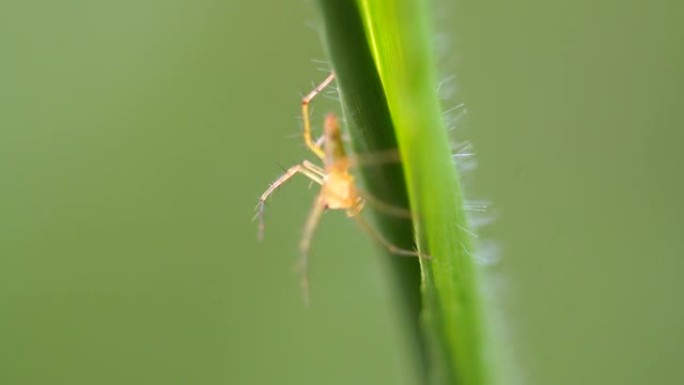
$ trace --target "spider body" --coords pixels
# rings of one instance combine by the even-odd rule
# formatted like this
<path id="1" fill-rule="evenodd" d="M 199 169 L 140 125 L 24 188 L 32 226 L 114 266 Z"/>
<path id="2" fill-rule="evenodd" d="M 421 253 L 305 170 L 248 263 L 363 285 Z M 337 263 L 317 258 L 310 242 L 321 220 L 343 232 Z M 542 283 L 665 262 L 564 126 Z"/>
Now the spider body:
<path id="1" fill-rule="evenodd" d="M 371 203 L 388 214 L 411 217 L 405 209 L 396 208 L 361 194 L 350 171 L 352 163 L 346 153 L 338 120 L 332 112 L 326 116 L 323 128 L 323 136 L 315 142 L 312 140 L 309 113 L 309 102 L 334 80 L 334 74 L 330 74 L 323 82 L 302 99 L 303 133 L 305 144 L 323 163 L 323 168 L 306 160 L 301 163 L 291 167 L 268 188 L 260 197 L 257 215 L 259 219 L 259 238 L 263 238 L 265 203 L 272 193 L 296 174 L 302 174 L 321 187 L 305 225 L 299 248 L 300 252 L 299 268 L 302 274 L 301 282 L 305 297 L 305 302 L 309 302 L 308 253 L 312 236 L 322 214 L 326 210 L 345 210 L 348 217 L 352 218 L 367 232 L 393 254 L 409 256 L 422 256 L 418 252 L 399 248 L 388 241 L 364 219 L 361 213 L 366 202 Z"/>

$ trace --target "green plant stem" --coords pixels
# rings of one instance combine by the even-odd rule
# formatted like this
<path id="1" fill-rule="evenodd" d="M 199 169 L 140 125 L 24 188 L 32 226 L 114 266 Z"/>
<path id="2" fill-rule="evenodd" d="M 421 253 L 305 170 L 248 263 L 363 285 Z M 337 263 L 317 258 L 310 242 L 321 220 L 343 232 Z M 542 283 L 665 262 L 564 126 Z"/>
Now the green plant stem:
<path id="1" fill-rule="evenodd" d="M 321 0 L 320 3 L 325 23 L 326 46 L 335 71 L 345 118 L 345 126 L 350 133 L 355 154 L 377 154 L 387 150 L 397 150 L 397 143 L 390 114 L 379 75 L 376 70 L 357 5 L 352 1 Z M 420 322 L 417 316 L 420 312 L 421 307 L 419 262 L 415 259 L 390 255 L 387 262 L 391 268 L 398 288 L 405 313 L 406 326 L 410 333 L 419 367 L 423 372 L 423 378 L 427 375 L 425 371 L 426 365 Z M 397 207 L 409 207 L 403 168 L 401 164 L 396 162 L 361 168 L 365 188 L 376 198 Z M 379 214 L 376 218 L 383 234 L 394 244 L 403 248 L 410 249 L 414 247 L 412 224 L 410 220 Z"/>
<path id="2" fill-rule="evenodd" d="M 398 167 L 363 170 L 373 195 L 389 202 L 411 208 L 416 215 L 413 224 L 419 248 L 432 259 L 421 259 L 423 308 L 419 314 L 416 295 L 419 291 L 418 274 L 402 262 L 394 262 L 410 316 L 414 319 L 422 318 L 424 333 L 418 334 L 424 343 L 419 351 L 432 384 L 484 385 L 489 383 L 490 374 L 486 365 L 477 272 L 473 261 L 471 236 L 463 207 L 463 199 L 453 163 L 436 90 L 436 82 L 430 44 L 428 2 L 423 0 L 319 0 L 324 15 L 327 47 L 337 76 L 347 123 L 357 151 L 370 152 L 398 146 L 404 170 Z M 405 248 L 415 239 L 409 224 L 383 217 L 384 231 L 393 241 Z M 407 191 L 410 204 L 405 205 Z"/>

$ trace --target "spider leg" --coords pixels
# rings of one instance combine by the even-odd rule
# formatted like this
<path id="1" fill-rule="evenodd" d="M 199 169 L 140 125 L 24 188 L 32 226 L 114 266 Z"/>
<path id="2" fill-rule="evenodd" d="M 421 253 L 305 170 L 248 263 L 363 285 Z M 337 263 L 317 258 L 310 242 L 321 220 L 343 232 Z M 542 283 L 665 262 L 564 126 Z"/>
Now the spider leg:
<path id="1" fill-rule="evenodd" d="M 314 142 L 316 146 L 320 148 L 322 147 L 325 140 L 325 135 L 323 134 L 324 135 L 319 136 L 319 138 Z"/>
<path id="2" fill-rule="evenodd" d="M 361 228 L 372 236 L 375 240 L 381 244 L 392 254 L 402 256 L 407 256 L 423 258 L 427 259 L 431 259 L 431 256 L 417 251 L 404 249 L 399 247 L 395 245 L 389 241 L 376 229 L 372 226 L 359 214 L 357 215 L 350 215 L 357 223 Z"/>
<path id="3" fill-rule="evenodd" d="M 264 218 L 265 212 L 265 202 L 276 190 L 296 174 L 300 173 L 312 180 L 312 181 L 322 185 L 323 181 L 322 176 L 313 171 L 306 165 L 310 162 L 306 162 L 305 164 L 299 164 L 291 167 L 273 183 L 268 188 L 261 196 L 258 203 L 256 216 L 259 220 L 258 237 L 261 241 L 263 237 L 265 226 Z"/>
<path id="4" fill-rule="evenodd" d="M 309 161 L 305 160 L 302 164 L 304 167 L 320 176 L 322 178 L 326 175 L 326 171 L 322 168 L 315 164 Z"/>
<path id="5" fill-rule="evenodd" d="M 311 127 L 309 112 L 309 105 L 312 99 L 316 96 L 331 83 L 335 78 L 334 73 L 330 73 L 327 78 L 304 97 L 301 102 L 302 108 L 302 114 L 304 130 L 304 139 L 307 146 L 315 155 L 322 159 L 325 157 L 324 151 L 321 149 L 320 145 L 323 141 L 320 139 L 315 142 L 312 140 Z"/>
<path id="6" fill-rule="evenodd" d="M 301 285 L 304 297 L 305 304 L 308 305 L 310 302 L 309 267 L 308 268 L 309 259 L 308 255 L 313 234 L 322 215 L 326 208 L 326 203 L 321 193 L 319 195 L 315 201 L 305 225 L 304 232 L 300 242 L 300 258 L 297 266 L 301 276 Z"/>
<path id="7" fill-rule="evenodd" d="M 364 201 L 372 206 L 378 211 L 383 214 L 395 217 L 411 219 L 413 216 L 412 212 L 409 209 L 393 205 L 389 203 L 385 202 L 366 191 L 357 188 L 357 192 L 364 200 Z"/>

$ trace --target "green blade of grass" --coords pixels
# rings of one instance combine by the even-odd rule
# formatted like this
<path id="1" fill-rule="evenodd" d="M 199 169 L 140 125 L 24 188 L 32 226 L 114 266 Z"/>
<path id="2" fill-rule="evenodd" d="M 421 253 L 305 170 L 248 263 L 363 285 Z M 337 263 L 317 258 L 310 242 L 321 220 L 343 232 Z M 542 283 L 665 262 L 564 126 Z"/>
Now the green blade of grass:
<path id="1" fill-rule="evenodd" d="M 359 9 L 354 1 L 320 0 L 325 26 L 326 46 L 335 71 L 345 118 L 345 126 L 350 133 L 355 154 L 376 154 L 388 150 L 396 150 L 398 146 L 389 110 L 382 85 L 369 47 Z M 421 311 L 420 276 L 419 262 L 413 258 L 390 256 L 388 263 L 393 273 L 405 314 L 404 321 L 413 342 L 416 359 L 424 377 L 426 365 L 421 328 L 417 315 Z M 409 207 L 402 163 L 389 163 L 373 167 L 365 167 L 361 169 L 365 187 L 377 199 L 397 207 Z M 412 222 L 408 220 L 389 216 L 378 215 L 377 221 L 383 234 L 395 245 L 407 249 L 414 248 Z"/>
<path id="2" fill-rule="evenodd" d="M 425 278 L 424 295 L 424 315 L 427 329 L 437 346 L 433 351 L 435 361 L 447 364 L 443 370 L 435 371 L 447 381 L 463 384 L 482 384 L 487 383 L 483 363 L 483 341 L 478 288 L 470 238 L 461 191 L 454 168 L 435 87 L 434 61 L 431 52 L 427 10 L 429 3 L 423 0 L 395 0 L 379 1 L 361 0 L 367 33 L 386 94 L 406 171 L 407 184 L 412 205 L 420 215 L 417 225 L 420 243 L 434 258 L 422 264 Z"/>
<path id="3" fill-rule="evenodd" d="M 424 349 L 418 349 L 432 384 L 488 385 L 490 375 L 484 362 L 484 343 L 477 275 L 472 254 L 472 242 L 463 206 L 463 200 L 452 158 L 437 96 L 428 19 L 428 2 L 423 0 L 359 0 L 355 1 L 320 0 L 326 27 L 326 42 L 338 80 L 349 129 L 357 150 L 370 151 L 398 146 L 404 170 L 378 169 L 371 175 L 364 171 L 373 194 L 395 204 L 408 196 L 411 209 L 417 214 L 413 224 L 418 244 L 422 252 L 432 256 L 431 260 L 421 259 L 422 281 L 422 313 Z M 415 296 L 419 291 L 415 273 L 407 269 L 401 272 L 402 286 L 412 318 L 419 319 Z M 395 220 L 383 218 L 385 233 L 404 248 L 413 241 L 413 232 Z"/>

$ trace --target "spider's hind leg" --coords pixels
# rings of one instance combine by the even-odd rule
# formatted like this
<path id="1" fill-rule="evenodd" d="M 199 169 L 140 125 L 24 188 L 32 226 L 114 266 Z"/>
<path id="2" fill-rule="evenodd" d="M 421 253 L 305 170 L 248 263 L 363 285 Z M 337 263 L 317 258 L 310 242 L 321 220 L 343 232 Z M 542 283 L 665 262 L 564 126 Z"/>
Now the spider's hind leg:
<path id="1" fill-rule="evenodd" d="M 322 215 L 326 208 L 326 201 L 320 193 L 315 201 L 307 220 L 302 238 L 300 242 L 300 258 L 297 266 L 301 276 L 301 283 L 305 304 L 309 305 L 310 301 L 309 269 L 308 265 L 309 261 L 309 257 L 308 255 L 312 238 L 315 230 Z"/>
<path id="2" fill-rule="evenodd" d="M 414 250 L 403 249 L 395 245 L 384 237 L 380 232 L 364 219 L 360 213 L 356 215 L 350 215 L 362 229 L 371 235 L 376 241 L 382 245 L 392 254 L 402 256 L 417 257 L 427 259 L 431 259 L 431 256 Z"/>

